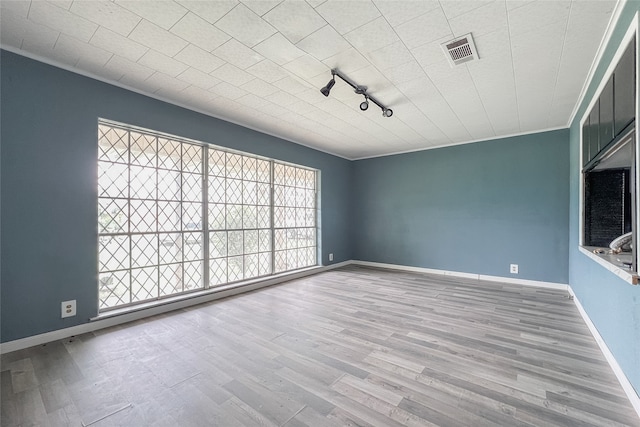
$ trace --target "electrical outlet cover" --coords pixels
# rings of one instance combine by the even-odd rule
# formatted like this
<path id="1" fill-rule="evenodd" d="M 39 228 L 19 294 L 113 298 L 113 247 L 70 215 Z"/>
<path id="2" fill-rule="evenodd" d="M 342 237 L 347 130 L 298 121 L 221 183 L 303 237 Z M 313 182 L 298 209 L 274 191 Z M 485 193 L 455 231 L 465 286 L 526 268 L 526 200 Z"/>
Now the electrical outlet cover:
<path id="1" fill-rule="evenodd" d="M 63 301 L 61 304 L 61 317 L 63 318 L 68 317 L 72 317 L 76 315 L 76 300 L 70 300 L 68 301 Z"/>

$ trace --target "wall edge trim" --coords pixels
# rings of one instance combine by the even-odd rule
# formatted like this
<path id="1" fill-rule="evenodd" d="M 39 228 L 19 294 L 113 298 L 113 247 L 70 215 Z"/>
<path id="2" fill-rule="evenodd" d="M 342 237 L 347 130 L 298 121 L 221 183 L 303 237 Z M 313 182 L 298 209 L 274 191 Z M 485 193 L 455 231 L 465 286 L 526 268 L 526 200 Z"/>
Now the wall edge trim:
<path id="1" fill-rule="evenodd" d="M 594 324 L 576 296 L 570 285 L 568 288 L 569 294 L 573 297 L 573 301 L 579 312 L 583 320 L 587 326 L 596 342 L 619 382 L 633 407 L 640 418 L 640 396 L 628 379 L 624 372 L 618 363 L 613 354 L 610 350 Z"/>
<path id="2" fill-rule="evenodd" d="M 353 260 L 352 264 L 374 267 L 431 274 L 474 279 L 482 281 L 500 282 L 503 283 L 554 289 L 567 291 L 570 285 L 561 283 L 540 281 L 524 279 L 511 278 L 502 276 L 495 276 L 472 273 L 460 272 L 402 265 L 357 260 Z"/>
<path id="3" fill-rule="evenodd" d="M 337 268 L 350 264 L 350 260 L 313 268 L 276 278 L 266 279 L 252 284 L 224 290 L 151 307 L 94 320 L 79 325 L 47 332 L 11 341 L 0 343 L 0 354 L 4 354 L 86 333 L 173 311 L 251 291 L 272 286 Z"/>

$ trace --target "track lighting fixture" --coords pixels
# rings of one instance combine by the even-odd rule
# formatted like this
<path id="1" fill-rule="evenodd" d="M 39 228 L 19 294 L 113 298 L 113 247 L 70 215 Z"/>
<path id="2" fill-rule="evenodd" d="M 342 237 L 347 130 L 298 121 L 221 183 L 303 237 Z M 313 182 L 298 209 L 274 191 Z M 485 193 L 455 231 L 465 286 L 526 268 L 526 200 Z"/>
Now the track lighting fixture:
<path id="1" fill-rule="evenodd" d="M 369 100 L 381 108 L 383 117 L 390 117 L 393 115 L 393 111 L 382 104 L 378 100 L 367 93 L 367 87 L 363 86 L 357 85 L 345 76 L 335 69 L 331 70 L 332 77 L 325 87 L 321 88 L 320 91 L 324 96 L 328 97 L 331 89 L 335 84 L 335 75 L 340 78 L 354 89 L 355 93 L 363 95 L 365 99 L 360 105 L 360 109 L 363 111 L 367 110 L 369 106 Z"/>
<path id="2" fill-rule="evenodd" d="M 327 84 L 327 85 L 320 90 L 323 95 L 327 97 L 328 97 L 331 89 L 335 84 L 335 76 L 334 78 L 333 74 L 331 79 Z"/>

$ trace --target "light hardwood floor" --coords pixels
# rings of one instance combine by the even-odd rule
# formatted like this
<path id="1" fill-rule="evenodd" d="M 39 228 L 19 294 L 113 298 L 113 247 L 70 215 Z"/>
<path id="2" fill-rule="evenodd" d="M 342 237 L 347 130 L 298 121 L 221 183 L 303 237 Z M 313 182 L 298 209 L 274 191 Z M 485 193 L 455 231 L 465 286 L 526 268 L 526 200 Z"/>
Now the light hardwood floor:
<path id="1" fill-rule="evenodd" d="M 32 425 L 153 426 L 402 426 L 554 426 L 595 426 L 640 425 L 640 421 L 567 293 L 553 290 L 350 266 L 262 290 L 1 356 L 2 426 Z"/>

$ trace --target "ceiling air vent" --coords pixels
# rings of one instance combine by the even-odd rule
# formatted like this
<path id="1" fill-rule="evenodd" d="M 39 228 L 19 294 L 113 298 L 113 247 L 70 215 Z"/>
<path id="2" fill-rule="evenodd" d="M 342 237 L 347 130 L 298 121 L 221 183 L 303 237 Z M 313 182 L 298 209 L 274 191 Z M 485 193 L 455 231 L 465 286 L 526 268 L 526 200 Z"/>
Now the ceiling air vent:
<path id="1" fill-rule="evenodd" d="M 479 58 L 471 33 L 442 44 L 441 46 L 449 62 L 452 67 L 471 61 L 478 60 Z"/>

